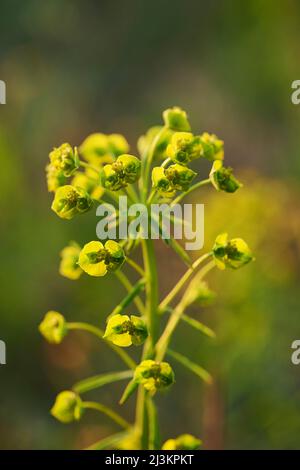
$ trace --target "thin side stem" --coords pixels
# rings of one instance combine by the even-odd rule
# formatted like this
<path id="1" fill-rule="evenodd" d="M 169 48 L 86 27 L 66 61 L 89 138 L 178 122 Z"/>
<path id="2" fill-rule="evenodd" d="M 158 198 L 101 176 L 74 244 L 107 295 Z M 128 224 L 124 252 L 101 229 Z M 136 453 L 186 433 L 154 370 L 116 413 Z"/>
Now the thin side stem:
<path id="1" fill-rule="evenodd" d="M 211 183 L 210 179 L 205 179 L 193 185 L 174 199 L 171 204 L 171 207 L 181 202 L 183 198 L 195 190 L 201 187 Z"/>
<path id="2" fill-rule="evenodd" d="M 143 277 L 145 276 L 145 273 L 143 269 L 133 260 L 127 256 L 126 257 L 126 262 L 139 274 Z"/>
<path id="3" fill-rule="evenodd" d="M 170 292 L 163 300 L 160 304 L 159 307 L 159 312 L 163 312 L 165 308 L 169 305 L 176 296 L 178 294 L 185 284 L 195 272 L 198 267 L 199 267 L 201 263 L 208 259 L 211 255 L 211 253 L 207 253 L 199 257 L 186 272 L 181 278 Z"/>
<path id="4" fill-rule="evenodd" d="M 103 338 L 104 331 L 94 326 L 87 323 L 81 322 L 71 322 L 67 324 L 68 330 L 77 330 L 86 331 L 93 334 L 106 343 L 122 360 L 127 366 L 134 370 L 136 367 L 136 363 L 130 357 L 127 352 L 115 345 L 111 342 Z"/>
<path id="5" fill-rule="evenodd" d="M 123 418 L 117 413 L 113 410 L 106 406 L 96 402 L 83 402 L 83 407 L 87 409 L 91 409 L 96 410 L 104 414 L 109 417 L 116 423 L 120 426 L 125 429 L 128 429 L 131 425 Z"/>

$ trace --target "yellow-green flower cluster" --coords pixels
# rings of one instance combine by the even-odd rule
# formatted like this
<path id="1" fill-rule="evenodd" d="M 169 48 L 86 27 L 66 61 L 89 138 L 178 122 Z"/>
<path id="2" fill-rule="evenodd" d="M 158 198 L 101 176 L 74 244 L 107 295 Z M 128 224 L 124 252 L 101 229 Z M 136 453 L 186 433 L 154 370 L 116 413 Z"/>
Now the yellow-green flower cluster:
<path id="1" fill-rule="evenodd" d="M 123 249 L 120 244 L 112 240 L 107 240 L 104 246 L 100 241 L 91 241 L 84 246 L 79 255 L 78 263 L 81 269 L 91 276 L 99 277 L 104 276 L 107 272 L 114 271 L 122 265 L 125 259 L 125 255 Z"/>
<path id="2" fill-rule="evenodd" d="M 88 136 L 81 145 L 79 149 L 82 156 L 89 162 L 96 166 L 100 166 L 106 163 L 110 163 L 114 161 L 114 159 L 120 155 L 125 154 L 129 151 L 129 145 L 124 136 L 120 134 L 114 134 L 108 135 L 101 133 L 95 133 Z"/>
<path id="3" fill-rule="evenodd" d="M 197 450 L 201 446 L 202 442 L 201 440 L 196 438 L 190 434 L 183 434 L 174 439 L 169 439 L 163 444 L 162 449 L 163 450 Z"/>
<path id="4" fill-rule="evenodd" d="M 69 279 L 74 280 L 78 280 L 81 275 L 83 271 L 78 264 L 79 256 L 81 248 L 78 244 L 74 242 L 70 242 L 70 244 L 63 249 L 60 254 L 61 256 L 61 260 L 59 268 L 59 273 L 63 276 Z"/>
<path id="5" fill-rule="evenodd" d="M 53 417 L 54 417 L 61 422 L 66 424 L 80 419 L 84 411 L 84 407 L 80 398 L 75 392 L 71 391 L 63 391 L 57 395 L 55 402 L 53 406 L 50 411 Z"/>
<path id="6" fill-rule="evenodd" d="M 72 175 L 78 169 L 79 165 L 79 159 L 77 149 L 75 146 L 74 150 L 69 143 L 63 143 L 59 148 L 54 148 L 52 152 L 51 151 L 49 155 L 50 161 L 50 165 L 58 171 L 56 172 L 62 172 L 64 176 L 68 177 Z"/>
<path id="7" fill-rule="evenodd" d="M 77 214 L 83 213 L 89 210 L 92 206 L 93 202 L 90 196 L 84 189 L 70 185 L 66 185 L 60 187 L 56 190 L 54 199 L 51 208 L 60 218 L 67 219 L 71 219 Z"/>
<path id="8" fill-rule="evenodd" d="M 237 269 L 243 266 L 253 260 L 253 256 L 247 244 L 243 239 L 239 238 L 228 240 L 228 233 L 223 233 L 216 238 L 215 243 L 212 250 L 214 259 L 216 264 L 218 268 L 223 270 L 227 267 Z"/>
<path id="9" fill-rule="evenodd" d="M 174 383 L 175 379 L 174 373 L 171 367 L 168 363 L 164 362 L 157 362 L 153 360 L 143 360 L 137 367 L 135 371 L 134 378 L 135 382 L 143 385 L 146 390 L 153 394 L 157 391 L 164 389 L 168 387 Z"/>
<path id="10" fill-rule="evenodd" d="M 140 155 L 146 155 L 147 150 L 153 145 L 154 141 L 163 128 L 162 126 L 154 126 L 149 128 L 145 135 L 140 136 L 137 143 L 137 147 Z M 153 159 L 162 159 L 166 157 L 166 149 L 169 143 L 169 141 L 173 133 L 170 129 L 164 129 L 164 131 L 155 143 L 155 147 L 154 152 Z"/>
<path id="11" fill-rule="evenodd" d="M 42 335 L 48 342 L 53 344 L 57 344 L 61 343 L 61 342 L 68 332 L 67 325 L 65 318 L 58 312 L 54 311 L 50 311 L 46 313 L 46 314 L 43 320 L 39 326 L 39 330 Z"/>
<path id="12" fill-rule="evenodd" d="M 144 321 L 140 317 L 132 315 L 130 316 L 117 314 L 109 318 L 103 338 L 107 339 L 116 345 L 123 347 L 127 347 L 132 345 L 139 345 L 143 344 L 146 339 L 148 335 L 147 327 Z"/>
<path id="13" fill-rule="evenodd" d="M 172 137 L 166 151 L 167 156 L 173 161 L 182 165 L 186 165 L 196 159 L 202 157 L 211 160 L 220 160 L 224 158 L 223 142 L 214 135 L 204 133 L 198 136 L 194 136 L 191 132 L 175 132 Z"/>
<path id="14" fill-rule="evenodd" d="M 230 193 L 234 192 L 243 185 L 236 179 L 232 173 L 232 169 L 228 167 L 228 168 L 224 167 L 222 161 L 216 160 L 213 164 L 211 171 L 209 176 L 212 184 L 219 191 L 224 191 Z"/>
<path id="15" fill-rule="evenodd" d="M 167 109 L 163 112 L 163 119 L 166 127 L 174 131 L 190 131 L 191 129 L 186 112 L 179 107 L 175 107 Z"/>
<path id="16" fill-rule="evenodd" d="M 124 154 L 119 156 L 114 163 L 105 165 L 102 172 L 102 184 L 104 188 L 114 191 L 119 190 L 124 187 L 135 182 L 140 178 L 141 164 L 140 160 L 136 157 L 128 154 Z"/>
<path id="17" fill-rule="evenodd" d="M 166 168 L 161 167 L 154 167 L 152 173 L 152 185 L 162 196 L 167 197 L 173 197 L 178 190 L 185 191 L 190 185 L 196 175 L 194 171 L 190 169 L 185 166 L 177 164 L 173 164 Z"/>

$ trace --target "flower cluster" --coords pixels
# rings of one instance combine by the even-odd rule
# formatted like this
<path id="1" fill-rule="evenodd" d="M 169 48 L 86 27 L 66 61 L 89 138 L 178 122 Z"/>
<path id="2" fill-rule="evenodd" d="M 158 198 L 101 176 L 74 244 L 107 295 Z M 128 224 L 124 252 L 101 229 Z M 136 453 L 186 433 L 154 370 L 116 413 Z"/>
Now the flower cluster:
<path id="1" fill-rule="evenodd" d="M 67 219 L 71 219 L 77 214 L 83 213 L 87 211 L 92 207 L 93 203 L 92 199 L 89 195 L 84 189 L 70 185 L 66 185 L 58 188 L 55 195 L 51 208 L 60 218 Z"/>
<path id="2" fill-rule="evenodd" d="M 228 240 L 228 233 L 223 233 L 216 238 L 215 243 L 213 249 L 213 255 L 216 264 L 218 268 L 222 270 L 228 267 L 233 269 L 237 269 L 243 266 L 253 260 L 253 256 L 247 244 L 244 240 L 240 238 L 236 238 Z"/>
<path id="3" fill-rule="evenodd" d="M 195 177 L 196 173 L 192 170 L 182 165 L 178 164 L 173 164 L 166 168 L 160 167 L 155 167 L 152 172 L 152 182 L 153 186 L 162 196 L 167 197 L 173 197 L 177 190 L 184 191 L 188 188 Z"/>
<path id="4" fill-rule="evenodd" d="M 125 154 L 129 151 L 129 145 L 124 136 L 120 134 L 112 134 L 108 135 L 101 133 L 95 133 L 88 136 L 84 141 L 79 148 L 80 152 L 84 159 L 94 165 L 99 166 L 106 163 L 110 163 L 114 161 L 114 159 L 120 155 Z"/>
<path id="5" fill-rule="evenodd" d="M 129 184 L 136 182 L 140 178 L 141 164 L 140 160 L 136 157 L 132 155 L 125 154 L 119 156 L 114 163 L 105 165 L 101 174 L 102 184 L 104 188 L 114 191 L 117 191 L 125 187 Z"/>
<path id="6" fill-rule="evenodd" d="M 49 343 L 57 344 L 61 343 L 61 342 L 66 335 L 68 331 L 67 324 L 64 317 L 58 312 L 54 311 L 50 311 L 46 313 L 46 314 L 42 322 L 40 323 L 39 328 L 40 333 L 42 334 Z"/>
<path id="7" fill-rule="evenodd" d="M 157 362 L 153 360 L 143 360 L 137 367 L 135 371 L 134 378 L 135 382 L 141 384 L 148 391 L 152 394 L 155 394 L 156 391 L 164 389 L 170 386 L 175 382 L 175 378 L 174 373 L 170 365 L 166 362 Z"/>
<path id="8" fill-rule="evenodd" d="M 63 391 L 57 395 L 55 402 L 50 412 L 56 419 L 63 423 L 69 423 L 73 421 L 78 421 L 81 417 L 83 413 L 84 409 L 82 405 L 82 402 L 79 396 L 75 392 L 71 391 Z"/>

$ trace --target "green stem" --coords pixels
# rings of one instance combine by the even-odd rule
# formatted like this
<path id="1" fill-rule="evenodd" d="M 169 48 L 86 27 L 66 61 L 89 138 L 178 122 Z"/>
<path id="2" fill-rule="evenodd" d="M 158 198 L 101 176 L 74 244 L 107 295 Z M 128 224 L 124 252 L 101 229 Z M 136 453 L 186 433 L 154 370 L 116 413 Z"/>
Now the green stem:
<path id="1" fill-rule="evenodd" d="M 143 269 L 133 260 L 127 256 L 126 257 L 126 262 L 139 274 L 143 277 L 145 276 L 145 273 Z"/>
<path id="2" fill-rule="evenodd" d="M 156 261 L 153 242 L 151 239 L 142 239 L 142 246 L 144 262 L 144 268 L 146 276 L 146 311 L 149 329 L 150 343 L 150 347 L 151 351 L 150 354 L 154 352 L 154 347 L 156 343 L 158 336 L 158 281 L 157 276 Z"/>
<path id="3" fill-rule="evenodd" d="M 165 125 L 158 133 L 153 140 L 149 148 L 145 158 L 143 162 L 144 166 L 142 174 L 143 178 L 143 183 L 142 192 L 144 203 L 147 199 L 148 187 L 149 182 L 149 178 L 151 171 L 151 167 L 154 155 L 155 150 L 158 143 L 164 133 L 167 129 Z"/>
<path id="4" fill-rule="evenodd" d="M 72 322 L 67 324 L 68 330 L 81 330 L 86 331 L 93 334 L 106 343 L 115 353 L 119 355 L 119 356 L 127 366 L 134 370 L 136 368 L 136 364 L 126 352 L 122 349 L 110 342 L 103 338 L 104 332 L 100 329 L 94 326 L 87 323 L 81 322 Z"/>
<path id="5" fill-rule="evenodd" d="M 108 407 L 99 403 L 95 402 L 83 402 L 83 407 L 87 409 L 93 409 L 98 411 L 108 416 L 109 417 L 116 423 L 120 426 L 125 429 L 128 429 L 131 425 L 123 418 L 117 413 Z"/>
<path id="6" fill-rule="evenodd" d="M 174 199 L 171 204 L 171 207 L 181 202 L 183 198 L 193 191 L 201 187 L 211 183 L 210 179 L 205 179 L 193 185 Z"/>
<path id="7" fill-rule="evenodd" d="M 195 271 L 199 266 L 200 264 L 211 256 L 211 253 L 207 253 L 198 258 L 186 272 L 181 278 L 170 292 L 160 304 L 159 307 L 159 311 L 163 313 L 164 310 L 172 301 L 180 291 L 185 284 L 195 272 Z"/>

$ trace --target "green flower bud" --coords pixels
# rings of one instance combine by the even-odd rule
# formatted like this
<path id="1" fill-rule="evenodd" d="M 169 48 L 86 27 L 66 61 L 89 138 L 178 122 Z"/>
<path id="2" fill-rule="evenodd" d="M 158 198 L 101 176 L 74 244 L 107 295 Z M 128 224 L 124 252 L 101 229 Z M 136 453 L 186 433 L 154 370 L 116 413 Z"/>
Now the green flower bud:
<path id="1" fill-rule="evenodd" d="M 108 240 L 104 245 L 99 241 L 91 241 L 84 246 L 80 253 L 78 263 L 82 270 L 92 276 L 99 277 L 103 276 L 108 272 L 118 269 L 123 263 L 125 259 L 123 248 L 116 242 L 112 240 Z"/>
<path id="2" fill-rule="evenodd" d="M 102 133 L 93 133 L 86 138 L 83 142 L 79 148 L 80 152 L 86 161 L 96 166 L 100 166 L 106 163 L 111 163 L 114 159 L 111 153 L 111 148 L 109 144 L 109 140 L 108 136 Z"/>
<path id="3" fill-rule="evenodd" d="M 73 148 L 67 143 L 63 143 L 60 147 L 56 148 L 49 154 L 50 162 L 57 170 L 62 172 L 66 177 L 71 176 L 79 167 L 79 160 L 76 146 L 73 151 Z"/>
<path id="4" fill-rule="evenodd" d="M 152 143 L 162 128 L 162 126 L 155 126 L 150 128 L 149 128 L 145 135 L 140 136 L 137 143 L 137 147 L 140 155 L 145 155 L 147 150 L 149 149 Z M 166 149 L 173 133 L 173 131 L 169 130 L 165 130 L 163 134 L 158 140 L 156 144 L 153 159 L 161 159 L 166 158 Z"/>
<path id="5" fill-rule="evenodd" d="M 136 368 L 134 376 L 134 380 L 138 383 L 143 385 L 146 390 L 153 394 L 158 390 L 164 389 L 168 387 L 174 383 L 175 379 L 174 373 L 171 367 L 168 363 L 164 362 L 158 362 L 151 360 L 144 360 Z"/>
<path id="6" fill-rule="evenodd" d="M 129 151 L 129 145 L 127 141 L 123 135 L 119 134 L 112 134 L 108 136 L 108 146 L 111 153 L 116 157 L 120 155 L 125 154 Z"/>
<path id="7" fill-rule="evenodd" d="M 56 419 L 63 423 L 69 423 L 73 421 L 76 421 L 80 419 L 82 415 L 84 410 L 82 402 L 79 396 L 75 392 L 71 391 L 63 391 L 57 395 L 55 402 L 50 412 Z"/>
<path id="8" fill-rule="evenodd" d="M 224 142 L 217 137 L 216 135 L 205 132 L 200 137 L 203 149 L 203 156 L 209 160 L 213 161 L 214 160 L 223 160 L 224 158 Z"/>
<path id="9" fill-rule="evenodd" d="M 68 178 L 64 175 L 63 171 L 57 169 L 54 165 L 50 164 L 49 163 L 46 167 L 46 176 L 48 191 L 51 192 L 55 192 L 58 188 L 58 187 L 62 186 L 66 183 L 67 179 Z"/>
<path id="10" fill-rule="evenodd" d="M 109 318 L 107 324 L 105 332 L 103 338 L 105 338 L 113 343 L 118 346 L 125 347 L 131 346 L 132 344 L 137 345 L 143 344 L 147 337 L 148 333 L 146 325 L 144 321 L 139 317 L 132 315 L 130 316 L 117 314 Z"/>
<path id="11" fill-rule="evenodd" d="M 51 208 L 58 216 L 64 219 L 71 219 L 78 213 L 83 213 L 87 211 L 91 208 L 93 203 L 92 200 L 86 191 L 79 187 L 75 187 L 70 185 L 65 185 L 57 189 Z"/>
<path id="12" fill-rule="evenodd" d="M 39 330 L 43 337 L 50 343 L 55 344 L 59 344 L 63 339 L 67 333 L 67 324 L 64 317 L 59 313 L 55 311 L 49 311 L 45 316 L 43 320 L 39 326 Z"/>
<path id="13" fill-rule="evenodd" d="M 117 158 L 117 159 L 113 164 L 104 166 L 101 177 L 102 181 L 102 185 L 109 190 L 116 191 L 127 186 L 129 184 L 131 184 L 138 180 L 140 176 L 141 166 L 141 162 L 137 157 L 127 154 L 123 154 Z"/>
<path id="14" fill-rule="evenodd" d="M 165 442 L 162 447 L 162 450 L 195 450 L 199 449 L 199 448 L 202 443 L 202 441 L 189 434 L 184 434 L 179 436 L 175 439 L 170 439 Z"/>
<path id="15" fill-rule="evenodd" d="M 213 247 L 213 254 L 216 264 L 219 269 L 224 269 L 228 267 L 235 269 L 240 268 L 254 259 L 252 254 L 247 244 L 243 239 L 239 238 L 228 240 L 228 235 L 229 234 L 225 233 L 218 235 L 218 236 Z"/>
<path id="16" fill-rule="evenodd" d="M 166 126 L 175 131 L 190 131 L 191 129 L 187 116 L 187 114 L 185 111 L 178 107 L 175 107 L 167 109 L 163 112 L 163 119 Z"/>
<path id="17" fill-rule="evenodd" d="M 59 273 L 63 276 L 69 279 L 74 280 L 78 280 L 81 275 L 83 271 L 78 264 L 79 256 L 81 248 L 78 244 L 74 242 L 70 242 L 69 246 L 66 247 L 60 252 L 61 260 L 59 268 Z"/>
<path id="18" fill-rule="evenodd" d="M 213 164 L 209 177 L 214 187 L 219 191 L 224 191 L 229 193 L 233 193 L 243 185 L 236 179 L 232 173 L 232 169 L 228 167 L 228 168 L 223 167 L 222 160 L 216 160 Z"/>
<path id="19" fill-rule="evenodd" d="M 193 160 L 202 156 L 203 156 L 203 149 L 200 137 L 196 136 L 189 132 L 177 132 L 172 135 L 171 142 L 168 146 L 166 152 L 168 157 L 176 163 L 186 165 Z"/>

